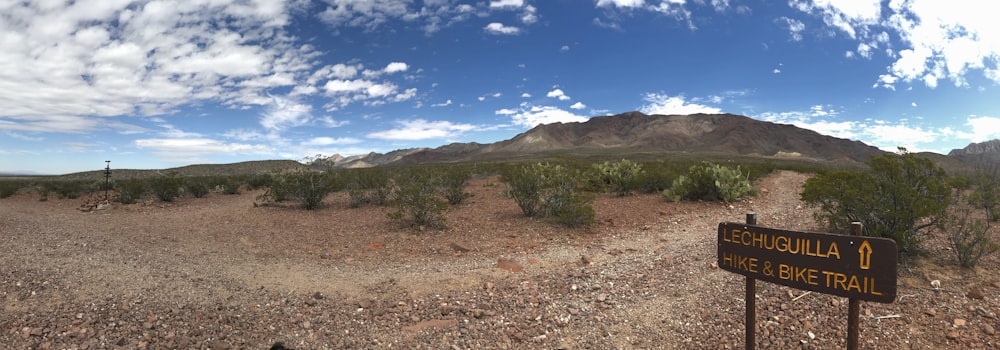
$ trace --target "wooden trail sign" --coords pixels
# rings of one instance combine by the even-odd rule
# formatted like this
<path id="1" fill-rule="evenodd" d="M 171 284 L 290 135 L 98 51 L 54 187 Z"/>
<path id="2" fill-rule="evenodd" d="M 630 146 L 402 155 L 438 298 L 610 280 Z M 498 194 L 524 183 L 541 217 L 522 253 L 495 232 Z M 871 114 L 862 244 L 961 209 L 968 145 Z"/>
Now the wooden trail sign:
<path id="1" fill-rule="evenodd" d="M 754 278 L 799 289 L 863 300 L 892 304 L 896 295 L 896 269 L 897 253 L 896 244 L 892 239 L 810 232 L 798 232 L 734 223 L 720 223 L 718 233 L 718 266 L 722 269 Z"/>

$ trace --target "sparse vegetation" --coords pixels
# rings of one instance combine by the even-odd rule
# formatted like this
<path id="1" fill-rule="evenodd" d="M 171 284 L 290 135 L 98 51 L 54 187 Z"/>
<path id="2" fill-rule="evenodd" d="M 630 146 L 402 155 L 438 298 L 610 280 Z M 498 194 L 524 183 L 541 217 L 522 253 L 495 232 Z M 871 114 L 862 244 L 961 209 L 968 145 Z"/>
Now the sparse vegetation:
<path id="1" fill-rule="evenodd" d="M 299 202 L 304 209 L 311 210 L 319 208 L 327 195 L 335 190 L 338 179 L 335 172 L 305 171 L 287 173 L 274 176 L 271 186 L 267 192 L 257 199 L 265 203 L 280 202 L 287 200 L 293 200 Z"/>
<path id="2" fill-rule="evenodd" d="M 605 191 L 613 192 L 620 196 L 625 196 L 640 187 L 640 180 L 642 180 L 645 173 L 642 165 L 627 159 L 616 162 L 606 161 L 602 163 L 597 163 L 592 165 L 594 176 L 600 187 Z"/>
<path id="3" fill-rule="evenodd" d="M 671 188 L 663 191 L 664 199 L 668 201 L 687 200 L 719 200 L 730 202 L 754 193 L 748 176 L 742 173 L 739 167 L 732 168 L 706 161 L 689 168 L 687 175 L 678 176 L 673 182 Z"/>
<path id="4" fill-rule="evenodd" d="M 505 193 L 508 197 L 513 198 L 526 216 L 542 216 L 549 217 L 561 224 L 571 227 L 583 226 L 593 223 L 595 215 L 592 207 L 593 195 L 576 190 L 583 176 L 579 170 L 570 170 L 563 166 L 549 163 L 536 163 L 531 165 L 517 166 L 507 169 L 502 175 L 503 180 L 509 185 Z"/>
<path id="5" fill-rule="evenodd" d="M 852 221 L 864 223 L 866 235 L 890 238 L 897 242 L 897 247 L 901 253 L 912 254 L 917 252 L 923 239 L 931 232 L 944 224 L 951 191 L 945 171 L 930 161 L 901 149 L 901 154 L 887 154 L 873 157 L 868 163 L 870 170 L 865 172 L 836 171 L 817 175 L 805 183 L 801 197 L 802 201 L 817 207 L 816 220 L 825 224 L 832 232 L 846 232 Z"/>
<path id="6" fill-rule="evenodd" d="M 465 191 L 466 182 L 471 178 L 470 172 L 463 167 L 457 166 L 450 166 L 441 174 L 440 178 L 443 194 L 449 205 L 456 205 L 460 204 L 471 195 Z"/>
<path id="7" fill-rule="evenodd" d="M 186 191 L 196 198 L 201 198 L 206 196 L 210 191 L 210 187 L 205 178 L 189 178 L 184 182 Z"/>
<path id="8" fill-rule="evenodd" d="M 118 201 L 123 204 L 133 204 L 138 202 L 138 201 L 146 191 L 146 184 L 144 181 L 135 179 L 129 179 L 116 182 L 116 191 L 118 195 Z"/>
<path id="9" fill-rule="evenodd" d="M 439 186 L 440 178 L 426 169 L 413 169 L 395 178 L 396 190 L 393 196 L 393 203 L 399 210 L 389 214 L 391 218 L 408 222 L 411 226 L 444 229 L 446 220 L 444 214 L 448 205 L 439 195 Z"/>
<path id="10" fill-rule="evenodd" d="M 19 192 L 23 188 L 27 186 L 26 182 L 20 181 L 0 180 L 0 198 L 7 198 Z"/>
<path id="11" fill-rule="evenodd" d="M 367 204 L 378 205 L 384 205 L 392 192 L 392 187 L 390 181 L 390 177 L 386 169 L 382 168 L 368 168 L 366 169 L 356 169 L 348 170 L 346 174 L 347 179 L 345 185 L 347 189 L 349 197 L 349 207 L 356 208 Z"/>
<path id="12" fill-rule="evenodd" d="M 178 177 L 176 173 L 171 173 L 149 180 L 151 190 L 157 197 L 159 199 L 164 202 L 171 202 L 179 196 L 182 184 L 182 179 Z"/>

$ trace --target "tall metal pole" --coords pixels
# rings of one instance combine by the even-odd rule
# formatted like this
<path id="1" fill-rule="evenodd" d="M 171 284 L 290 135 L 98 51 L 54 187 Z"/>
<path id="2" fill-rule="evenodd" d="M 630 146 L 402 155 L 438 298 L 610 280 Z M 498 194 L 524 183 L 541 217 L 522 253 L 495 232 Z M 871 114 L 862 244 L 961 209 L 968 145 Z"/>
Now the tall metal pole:
<path id="1" fill-rule="evenodd" d="M 111 174 L 110 165 L 110 160 L 106 160 L 106 164 L 105 175 L 106 179 L 105 188 L 105 201 L 106 203 L 110 203 L 109 193 L 110 185 L 110 178 Z"/>
<path id="2" fill-rule="evenodd" d="M 745 289 L 745 306 L 746 310 L 745 331 L 745 349 L 750 350 L 755 349 L 755 296 L 756 286 L 755 279 L 746 275 L 745 280 L 746 291 Z M 746 225 L 756 225 L 756 214 L 752 212 L 746 214 Z"/>

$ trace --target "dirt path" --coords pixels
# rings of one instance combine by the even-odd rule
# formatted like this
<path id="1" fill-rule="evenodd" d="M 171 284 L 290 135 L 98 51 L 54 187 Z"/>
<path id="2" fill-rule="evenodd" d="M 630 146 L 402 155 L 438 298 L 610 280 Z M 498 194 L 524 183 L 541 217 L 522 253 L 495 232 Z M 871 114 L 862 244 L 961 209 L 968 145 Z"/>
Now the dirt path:
<path id="1" fill-rule="evenodd" d="M 0 342 L 24 348 L 265 348 L 277 341 L 302 349 L 381 348 L 567 348 L 740 348 L 743 323 L 742 277 L 714 267 L 716 230 L 721 221 L 743 222 L 746 212 L 756 212 L 761 225 L 801 230 L 815 229 L 810 212 L 797 198 L 806 175 L 781 170 L 757 182 L 758 196 L 734 203 L 664 203 L 658 195 L 600 196 L 594 204 L 600 223 L 586 230 L 568 230 L 522 216 L 495 178 L 476 179 L 467 188 L 475 196 L 448 213 L 448 231 L 422 231 L 401 227 L 386 217 L 391 209 L 376 207 L 349 209 L 343 193 L 330 196 L 324 209 L 313 212 L 292 208 L 254 206 L 255 192 L 182 200 L 169 204 L 151 202 L 88 213 L 75 210 L 82 200 L 51 200 L 44 203 L 25 195 L 0 201 L 0 301 Z M 901 274 L 900 294 L 906 299 L 890 305 L 865 304 L 867 315 L 903 314 L 900 318 L 865 319 L 864 347 L 989 347 L 998 343 L 987 327 L 997 327 L 998 290 L 991 285 L 997 275 L 937 268 Z M 763 283 L 758 294 L 760 348 L 841 348 L 844 343 L 846 299 L 817 295 L 791 300 L 803 292 Z M 927 270 L 950 284 L 944 291 L 928 291 L 921 277 Z M 964 292 L 979 285 L 986 295 L 981 299 L 968 299 Z M 980 271 L 997 267 L 996 258 L 990 258 Z M 953 319 L 962 317 L 967 325 L 952 328 Z"/>

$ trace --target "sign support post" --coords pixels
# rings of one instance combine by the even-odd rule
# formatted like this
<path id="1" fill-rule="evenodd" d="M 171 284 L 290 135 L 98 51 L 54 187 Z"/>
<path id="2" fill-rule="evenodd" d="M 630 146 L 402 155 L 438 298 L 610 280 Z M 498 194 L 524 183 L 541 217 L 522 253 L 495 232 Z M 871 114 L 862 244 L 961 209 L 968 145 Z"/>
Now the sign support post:
<path id="1" fill-rule="evenodd" d="M 745 305 L 746 310 L 745 321 L 745 350 L 755 350 L 755 302 L 756 280 L 754 277 L 747 275 L 745 278 L 745 296 L 746 300 Z M 756 214 L 752 212 L 746 214 L 746 223 L 749 225 L 756 225 Z"/>
<path id="2" fill-rule="evenodd" d="M 848 321 L 847 344 L 847 350 L 857 350 L 859 345 L 858 343 L 859 335 L 859 326 L 860 300 L 853 298 L 849 299 Z M 851 222 L 851 236 L 861 236 L 863 225 L 859 222 Z"/>

